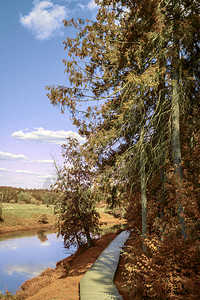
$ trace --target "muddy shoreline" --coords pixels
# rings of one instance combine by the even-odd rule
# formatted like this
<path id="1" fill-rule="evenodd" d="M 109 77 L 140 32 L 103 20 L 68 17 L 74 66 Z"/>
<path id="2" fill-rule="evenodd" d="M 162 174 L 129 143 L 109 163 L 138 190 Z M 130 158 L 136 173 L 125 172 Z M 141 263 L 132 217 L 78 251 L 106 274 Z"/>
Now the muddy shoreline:
<path id="1" fill-rule="evenodd" d="M 18 225 L 16 229 L 16 227 L 9 227 L 1 228 L 1 224 L 0 227 L 0 235 L 9 234 L 15 233 L 22 232 L 22 233 L 26 231 L 29 232 L 36 230 L 56 230 L 55 224 L 39 224 L 34 226 L 28 227 L 30 226 L 24 227 L 18 227 Z"/>

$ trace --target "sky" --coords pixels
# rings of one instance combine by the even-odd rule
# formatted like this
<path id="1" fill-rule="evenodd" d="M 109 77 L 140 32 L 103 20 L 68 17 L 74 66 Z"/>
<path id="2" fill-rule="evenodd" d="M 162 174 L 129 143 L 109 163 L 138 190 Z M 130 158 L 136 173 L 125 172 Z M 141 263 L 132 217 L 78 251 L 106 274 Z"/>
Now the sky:
<path id="1" fill-rule="evenodd" d="M 60 108 L 50 104 L 45 87 L 51 85 L 68 85 L 67 75 L 64 71 L 63 59 L 67 59 L 67 52 L 64 48 L 63 42 L 67 37 L 72 37 L 76 34 L 73 29 L 66 29 L 63 24 L 63 19 L 80 18 L 94 19 L 98 8 L 92 0 L 0 0 L 0 124 L 0 186 L 8 186 L 26 188 L 49 188 L 56 178 L 56 174 L 53 159 L 55 160 L 58 166 L 62 166 L 61 145 L 65 143 L 67 137 L 74 136 L 82 143 L 83 139 L 79 136 L 77 129 L 72 123 L 69 111 L 61 115 Z"/>

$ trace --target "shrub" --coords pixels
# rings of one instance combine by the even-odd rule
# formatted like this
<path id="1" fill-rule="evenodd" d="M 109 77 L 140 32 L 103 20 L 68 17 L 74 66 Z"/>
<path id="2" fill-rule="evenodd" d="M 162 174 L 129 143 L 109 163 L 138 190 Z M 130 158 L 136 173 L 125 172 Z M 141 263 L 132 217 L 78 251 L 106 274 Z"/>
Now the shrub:
<path id="1" fill-rule="evenodd" d="M 30 202 L 32 198 L 31 194 L 30 193 L 21 191 L 18 196 L 18 201 L 21 202 L 23 201 L 24 202 L 27 204 L 30 203 Z"/>
<path id="2" fill-rule="evenodd" d="M 47 214 L 43 214 L 38 217 L 38 222 L 43 224 L 47 224 L 48 222 L 48 218 Z"/>
<path id="3" fill-rule="evenodd" d="M 52 192 L 46 192 L 43 197 L 42 202 L 42 203 L 47 205 L 48 208 L 50 206 L 48 205 L 53 205 L 55 203 L 56 199 L 55 193 L 51 191 Z"/>
<path id="4" fill-rule="evenodd" d="M 19 204 L 26 204 L 25 201 L 19 201 Z"/>
<path id="5" fill-rule="evenodd" d="M 69 274 L 70 269 L 70 265 L 68 264 L 64 261 L 60 263 L 62 264 L 61 265 L 64 271 L 66 276 L 70 275 Z"/>
<path id="6" fill-rule="evenodd" d="M 33 196 L 30 200 L 30 204 L 36 204 L 37 202 L 35 198 Z"/>

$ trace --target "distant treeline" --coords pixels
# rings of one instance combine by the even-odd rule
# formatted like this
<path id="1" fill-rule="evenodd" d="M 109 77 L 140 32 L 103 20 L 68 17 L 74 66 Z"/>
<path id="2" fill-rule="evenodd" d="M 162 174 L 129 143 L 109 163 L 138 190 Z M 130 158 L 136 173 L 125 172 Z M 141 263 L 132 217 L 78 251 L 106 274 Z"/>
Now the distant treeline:
<path id="1" fill-rule="evenodd" d="M 11 203 L 16 203 L 37 204 L 41 204 L 41 203 L 49 205 L 53 204 L 56 200 L 56 196 L 57 196 L 55 192 L 47 190 L 48 189 L 26 189 L 10 187 L 2 186 L 0 188 L 0 202 Z"/>

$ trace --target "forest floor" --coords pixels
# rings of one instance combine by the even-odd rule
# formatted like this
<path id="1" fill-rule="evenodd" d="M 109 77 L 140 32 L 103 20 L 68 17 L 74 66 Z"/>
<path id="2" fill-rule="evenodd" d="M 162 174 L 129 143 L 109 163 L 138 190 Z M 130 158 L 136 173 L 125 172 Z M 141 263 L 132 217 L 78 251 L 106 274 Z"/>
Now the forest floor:
<path id="1" fill-rule="evenodd" d="M 101 253 L 117 235 L 117 233 L 107 233 L 98 239 L 94 241 L 94 246 L 89 249 L 85 249 L 79 250 L 73 255 L 57 263 L 56 268 L 54 269 L 47 269 L 41 273 L 41 275 L 25 282 L 17 294 L 25 297 L 25 299 L 32 300 L 65 300 L 79 300 L 79 283 L 81 278 L 97 259 Z M 104 229 L 108 230 L 113 227 L 124 223 L 124 221 L 115 218 L 105 213 L 101 212 L 101 221 L 107 223 L 107 225 L 103 225 Z M 116 276 L 116 281 L 115 283 L 123 296 L 124 300 L 128 299 L 127 291 L 123 287 L 123 278 L 121 274 L 123 270 L 123 261 L 120 260 L 119 267 Z"/>

